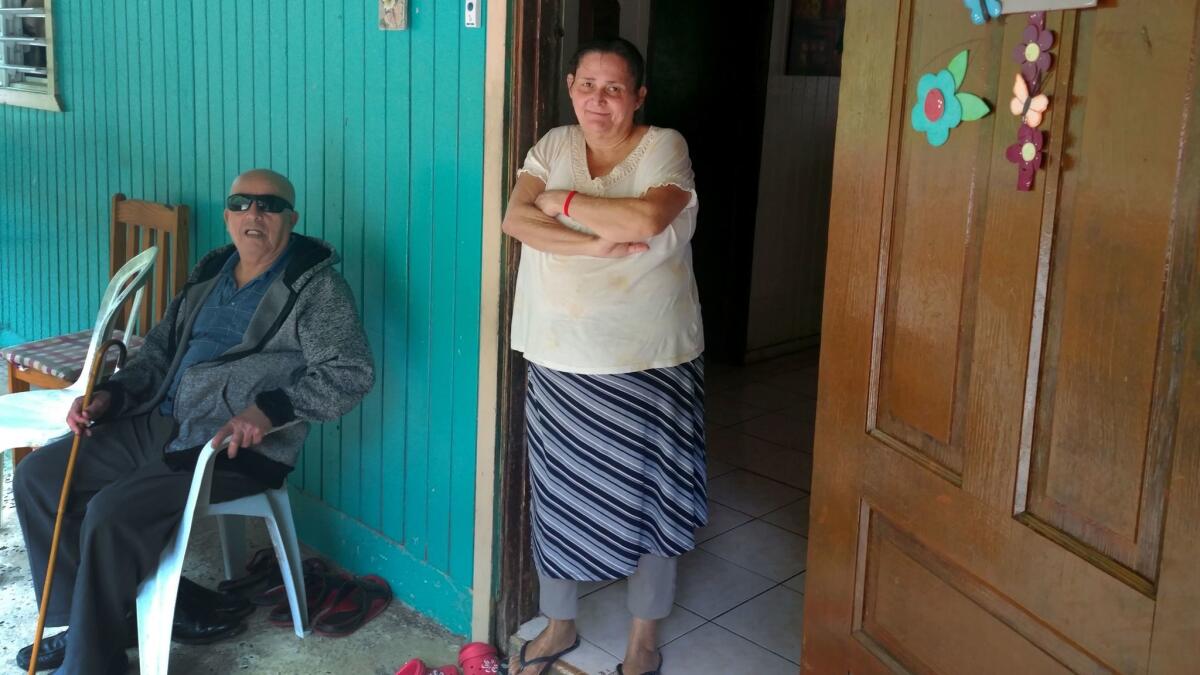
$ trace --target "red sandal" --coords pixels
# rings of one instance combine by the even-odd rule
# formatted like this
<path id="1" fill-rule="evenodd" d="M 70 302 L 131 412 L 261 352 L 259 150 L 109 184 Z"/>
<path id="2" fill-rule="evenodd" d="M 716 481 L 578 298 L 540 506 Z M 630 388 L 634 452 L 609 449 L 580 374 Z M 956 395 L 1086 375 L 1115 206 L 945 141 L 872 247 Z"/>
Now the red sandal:
<path id="1" fill-rule="evenodd" d="M 313 632 L 328 637 L 342 637 L 350 635 L 363 625 L 383 612 L 389 606 L 393 594 L 386 580 L 375 575 L 353 577 L 333 594 L 333 598 L 328 603 L 327 608 L 313 619 Z"/>
<path id="2" fill-rule="evenodd" d="M 473 642 L 461 647 L 458 657 L 458 663 L 462 670 L 464 675 L 495 675 L 500 672 L 500 664 L 497 650 L 489 644 L 481 642 Z"/>
<path id="3" fill-rule="evenodd" d="M 449 665 L 436 668 L 431 670 L 419 659 L 413 659 L 407 663 L 398 670 L 395 675 L 460 675 L 458 669 L 454 666 Z"/>

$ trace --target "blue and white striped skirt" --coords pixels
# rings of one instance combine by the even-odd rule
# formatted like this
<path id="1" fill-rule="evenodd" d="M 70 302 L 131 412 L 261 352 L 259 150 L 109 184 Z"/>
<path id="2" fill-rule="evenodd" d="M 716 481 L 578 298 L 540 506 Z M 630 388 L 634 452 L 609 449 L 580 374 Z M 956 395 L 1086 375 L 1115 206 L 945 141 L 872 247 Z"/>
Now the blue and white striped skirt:
<path id="1" fill-rule="evenodd" d="M 589 375 L 561 372 L 530 363 L 526 415 L 532 489 L 533 554 L 540 573 L 551 578 L 585 581 L 618 579 L 632 575 L 642 554 L 676 557 L 695 547 L 695 530 L 707 522 L 703 365 L 702 357 L 679 366 L 613 375 Z"/>

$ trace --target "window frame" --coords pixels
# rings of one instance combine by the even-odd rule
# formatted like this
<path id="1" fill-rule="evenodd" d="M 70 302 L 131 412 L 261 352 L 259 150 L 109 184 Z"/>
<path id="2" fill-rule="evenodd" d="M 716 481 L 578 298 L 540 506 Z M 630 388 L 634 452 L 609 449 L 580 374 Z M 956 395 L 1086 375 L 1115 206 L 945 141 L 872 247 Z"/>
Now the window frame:
<path id="1" fill-rule="evenodd" d="M 59 112 L 63 110 L 58 94 L 57 78 L 54 51 L 53 0 L 44 0 L 43 17 L 45 32 L 44 38 L 46 54 L 46 91 L 33 91 L 0 85 L 0 104 Z M 2 11 L 6 9 L 11 10 L 22 9 L 2 7 L 0 11 L 0 15 L 10 13 Z M 21 15 L 14 11 L 13 16 Z M 0 43 L 0 50 L 5 46 Z M 4 54 L 0 54 L 1 61 Z"/>

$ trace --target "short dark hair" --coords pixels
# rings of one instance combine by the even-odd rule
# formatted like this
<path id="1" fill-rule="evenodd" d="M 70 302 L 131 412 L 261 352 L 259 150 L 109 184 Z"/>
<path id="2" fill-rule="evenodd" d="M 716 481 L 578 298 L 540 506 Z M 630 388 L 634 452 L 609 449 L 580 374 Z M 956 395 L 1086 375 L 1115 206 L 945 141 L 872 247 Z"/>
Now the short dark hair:
<path id="1" fill-rule="evenodd" d="M 625 61 L 638 89 L 643 86 L 644 80 L 645 64 L 644 59 L 637 47 L 629 41 L 619 37 L 611 37 L 591 40 L 580 46 L 569 62 L 567 72 L 574 76 L 583 57 L 591 53 L 608 54 L 616 55 Z"/>

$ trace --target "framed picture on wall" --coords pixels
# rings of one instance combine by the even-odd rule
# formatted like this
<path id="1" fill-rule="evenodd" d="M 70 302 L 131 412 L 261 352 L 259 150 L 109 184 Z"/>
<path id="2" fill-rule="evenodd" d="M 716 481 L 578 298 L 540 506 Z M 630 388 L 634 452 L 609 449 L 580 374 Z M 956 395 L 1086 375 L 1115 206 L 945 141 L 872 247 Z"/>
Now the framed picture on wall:
<path id="1" fill-rule="evenodd" d="M 844 28 L 846 0 L 791 0 L 791 11 L 785 73 L 789 75 L 802 76 L 839 76 L 842 50 L 842 37 Z"/>

